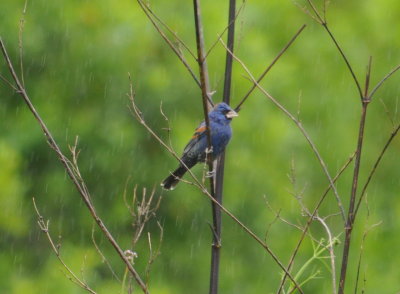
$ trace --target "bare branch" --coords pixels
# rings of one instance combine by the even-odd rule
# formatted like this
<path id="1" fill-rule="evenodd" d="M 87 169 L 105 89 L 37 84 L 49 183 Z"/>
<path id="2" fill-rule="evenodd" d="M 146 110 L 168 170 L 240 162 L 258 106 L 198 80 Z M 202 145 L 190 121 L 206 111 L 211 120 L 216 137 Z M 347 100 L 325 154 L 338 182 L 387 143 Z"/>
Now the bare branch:
<path id="1" fill-rule="evenodd" d="M 372 56 L 370 56 L 369 61 L 367 68 L 366 78 L 365 80 L 364 95 L 364 99 L 367 99 L 368 95 L 369 88 L 370 82 L 371 71 L 372 63 Z"/>
<path id="2" fill-rule="evenodd" d="M 333 34 L 329 28 L 326 23 L 322 25 L 323 26 L 327 32 L 334 43 L 339 52 L 343 59 L 355 83 L 359 94 L 361 100 L 363 97 L 363 95 L 360 84 L 348 59 L 343 50 L 337 41 Z"/>
<path id="3" fill-rule="evenodd" d="M 25 17 L 27 6 L 28 0 L 26 0 L 24 6 L 24 10 L 23 8 L 21 19 L 20 17 L 19 34 L 19 54 L 21 82 L 24 87 L 25 85 L 24 76 L 23 57 L 23 34 L 25 21 Z"/>
<path id="4" fill-rule="evenodd" d="M 221 33 L 216 36 L 218 36 L 216 40 L 213 43 L 205 55 L 205 59 L 207 59 L 207 58 L 211 52 L 219 42 L 219 40 L 232 25 L 234 25 L 237 19 L 241 12 L 244 8 L 247 0 L 243 0 L 242 3 L 242 4 L 233 16 L 229 18 L 228 24 Z"/>
<path id="5" fill-rule="evenodd" d="M 148 234 L 149 252 L 150 254 L 146 268 L 145 272 L 146 274 L 146 282 L 147 286 L 149 284 L 150 274 L 151 267 L 154 262 L 156 259 L 161 253 L 161 246 L 163 241 L 164 231 L 162 226 L 157 220 L 157 224 L 160 231 L 159 242 L 156 250 L 155 251 L 151 248 L 153 248 L 151 238 L 151 236 L 149 232 Z"/>
<path id="6" fill-rule="evenodd" d="M 114 278 L 119 282 L 121 282 L 120 278 L 118 277 L 113 269 L 111 264 L 105 256 L 101 250 L 95 239 L 95 228 L 93 223 L 91 238 L 92 238 L 92 243 L 93 243 L 98 254 L 101 256 L 102 262 L 106 264 Z"/>
<path id="7" fill-rule="evenodd" d="M 337 41 L 335 37 L 331 31 L 326 21 L 325 16 L 322 18 L 316 7 L 313 2 L 314 1 L 308 0 L 307 0 L 312 10 L 315 14 L 317 18 L 318 19 L 312 18 L 322 25 L 328 34 L 338 50 L 348 69 L 356 85 L 360 98 L 361 99 L 363 99 L 363 93 L 360 84 L 348 59 L 343 50 Z M 325 14 L 326 4 L 324 1 L 324 16 Z"/>
<path id="8" fill-rule="evenodd" d="M 340 279 L 339 284 L 339 294 L 344 294 L 344 290 L 349 254 L 351 239 L 351 235 L 353 227 L 355 217 L 354 210 L 355 206 L 356 196 L 358 185 L 359 173 L 361 161 L 361 157 L 363 144 L 366 117 L 367 113 L 367 108 L 369 104 L 369 100 L 363 101 L 360 122 L 359 130 L 357 147 L 356 151 L 355 162 L 351 192 L 350 198 L 350 202 L 347 217 L 345 228 L 345 241 L 343 249 L 342 262 Z"/>
<path id="9" fill-rule="evenodd" d="M 312 1 L 311 0 L 307 0 L 307 1 L 311 7 L 313 11 L 318 19 L 320 24 L 324 25 L 326 22 L 327 21 L 323 18 L 321 16 L 319 12 L 316 8 L 316 7 Z"/>
<path id="10" fill-rule="evenodd" d="M 18 90 L 11 82 L 7 80 L 4 76 L 0 75 L 0 79 L 1 79 L 10 87 L 15 91 L 18 92 Z"/>
<path id="11" fill-rule="evenodd" d="M 359 209 L 362 201 L 366 193 L 367 188 L 379 165 L 386 151 L 390 145 L 391 143 L 398 133 L 400 129 L 400 123 L 394 130 L 391 134 L 389 138 L 383 148 L 373 166 L 369 174 L 366 182 L 364 185 L 358 201 L 354 212 L 354 216 L 357 215 Z"/>
<path id="12" fill-rule="evenodd" d="M 210 282 L 209 294 L 218 294 L 219 275 L 220 253 L 222 244 L 221 240 L 222 228 L 222 222 L 221 211 L 219 207 L 213 203 L 211 203 L 212 207 L 213 227 L 212 226 L 213 236 L 213 241 L 211 249 L 211 259 Z M 232 52 L 234 50 L 235 36 L 235 21 L 245 3 L 245 0 L 235 15 L 236 7 L 236 0 L 229 0 L 228 27 L 228 33 L 227 42 L 230 49 Z M 220 155 L 215 165 L 216 172 L 215 181 L 215 199 L 222 204 L 223 194 L 225 152 L 224 150 Z M 233 57 L 227 53 L 226 54 L 223 95 L 223 102 L 229 105 L 231 97 L 232 69 L 233 65 Z"/>
<path id="13" fill-rule="evenodd" d="M 198 86 L 200 87 L 200 82 L 196 76 L 194 72 L 186 60 L 184 56 L 181 51 L 177 49 L 174 45 L 168 38 L 153 18 L 149 11 L 147 10 L 147 6 L 144 4 L 142 0 L 137 0 L 137 1 L 142 9 L 157 31 L 164 40 L 180 60 L 188 71 Z"/>
<path id="14" fill-rule="evenodd" d="M 383 106 L 385 112 L 387 116 L 387 117 L 391 123 L 391 124 L 394 130 L 395 126 L 395 123 L 393 118 L 389 110 L 389 109 L 383 100 L 384 99 L 379 99 L 379 100 Z"/>
<path id="15" fill-rule="evenodd" d="M 382 85 L 386 80 L 387 80 L 395 73 L 400 69 L 400 64 L 393 69 L 385 76 L 384 76 L 382 80 L 378 82 L 378 83 L 374 88 L 369 95 L 369 98 L 372 99 L 372 98 L 376 92 Z"/>
<path id="16" fill-rule="evenodd" d="M 142 0 L 138 0 L 139 3 L 142 8 L 142 9 L 146 9 L 149 14 L 156 20 L 170 33 L 171 33 L 178 42 L 179 43 L 187 50 L 192 57 L 196 60 L 196 56 L 195 55 L 182 39 L 180 38 L 179 37 L 176 32 L 175 32 L 163 21 L 158 17 L 156 13 L 153 12 L 153 11 L 148 4 L 144 3 L 143 2 Z M 150 20 L 150 18 L 149 15 L 146 14 Z"/>
<path id="17" fill-rule="evenodd" d="M 41 230 L 46 236 L 49 242 L 51 247 L 57 258 L 64 268 L 69 274 L 71 276 L 67 276 L 70 280 L 83 289 L 90 293 L 95 294 L 96 294 L 96 292 L 90 288 L 84 280 L 85 279 L 79 279 L 75 273 L 69 268 L 61 257 L 58 244 L 57 246 L 56 246 L 49 232 L 49 221 L 45 221 L 38 209 L 35 200 L 35 198 L 32 198 L 34 208 L 38 217 L 38 221 L 37 222 Z"/>
<path id="18" fill-rule="evenodd" d="M 134 207 L 128 207 L 134 220 L 132 224 L 134 231 L 132 242 L 132 246 L 134 249 L 143 232 L 145 226 L 152 218 L 156 216 L 155 212 L 157 211 L 161 203 L 162 197 L 160 196 L 157 201 L 154 201 L 155 191 L 154 187 L 151 192 L 149 197 L 147 197 L 147 189 L 143 187 L 142 196 L 139 200 L 136 194 L 137 190 L 136 185 L 133 193 L 133 198 L 132 202 Z"/>
<path id="19" fill-rule="evenodd" d="M 86 206 L 103 233 L 107 238 L 127 267 L 144 293 L 149 293 L 146 286 L 132 265 L 125 256 L 122 250 L 99 216 L 98 216 L 94 206 L 91 202 L 90 197 L 87 190 L 86 185 L 82 184 L 83 180 L 78 173 L 78 176 L 71 167 L 71 163 L 62 152 L 49 130 L 32 103 L 25 89 L 19 79 L 15 71 L 5 47 L 5 45 L 0 37 L 0 44 L 1 50 L 10 72 L 17 86 L 18 92 L 41 127 L 51 148 L 56 152 L 57 156 L 63 165 L 68 175 L 75 186 Z"/>
<path id="20" fill-rule="evenodd" d="M 294 42 L 304 29 L 305 29 L 306 25 L 305 24 L 301 26 L 301 27 L 291 39 L 282 49 L 270 64 L 257 80 L 258 85 L 262 80 L 275 64 L 288 49 Z M 250 89 L 241 100 L 237 106 L 235 107 L 235 111 L 239 112 L 242 105 L 247 99 L 253 91 L 257 88 L 257 84 L 255 82 L 252 87 Z M 229 51 L 233 52 L 232 50 Z"/>
<path id="21" fill-rule="evenodd" d="M 318 216 L 316 216 L 316 218 L 321 224 L 324 228 L 327 234 L 328 238 L 328 247 L 331 265 L 332 288 L 332 294 L 336 294 L 336 275 L 335 258 L 335 254 L 333 246 L 334 246 L 335 242 L 334 238 L 332 237 L 332 233 L 329 227 L 326 223 L 324 219 Z"/>
<path id="22" fill-rule="evenodd" d="M 360 273 L 361 268 L 362 258 L 364 251 L 364 247 L 366 238 L 369 232 L 376 227 L 382 224 L 382 220 L 377 223 L 372 225 L 368 228 L 366 228 L 363 234 L 363 235 L 360 247 L 359 258 L 357 268 L 357 273 L 356 277 L 355 288 L 354 293 L 357 294 L 358 290 L 358 284 Z"/>

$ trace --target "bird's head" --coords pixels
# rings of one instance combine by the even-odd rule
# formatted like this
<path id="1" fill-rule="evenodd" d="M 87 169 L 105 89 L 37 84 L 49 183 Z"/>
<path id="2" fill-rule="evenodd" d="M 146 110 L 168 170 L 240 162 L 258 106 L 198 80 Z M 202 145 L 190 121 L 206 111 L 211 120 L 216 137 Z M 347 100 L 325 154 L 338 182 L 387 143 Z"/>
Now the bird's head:
<path id="1" fill-rule="evenodd" d="M 232 109 L 231 110 L 230 106 L 223 102 L 218 104 L 217 104 L 212 112 L 214 112 L 218 114 L 222 114 L 226 118 L 230 121 L 233 117 L 237 117 L 238 115 L 239 114 Z"/>

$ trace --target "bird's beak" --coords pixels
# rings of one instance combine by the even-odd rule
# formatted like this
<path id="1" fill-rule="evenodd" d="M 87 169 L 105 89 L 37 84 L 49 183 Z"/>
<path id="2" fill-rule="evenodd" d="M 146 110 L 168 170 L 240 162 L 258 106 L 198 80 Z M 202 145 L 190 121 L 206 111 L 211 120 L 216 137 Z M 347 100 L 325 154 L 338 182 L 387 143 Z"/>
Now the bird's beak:
<path id="1" fill-rule="evenodd" d="M 233 117 L 237 117 L 238 115 L 238 113 L 233 110 L 231 110 L 225 115 L 228 119 L 232 119 Z"/>

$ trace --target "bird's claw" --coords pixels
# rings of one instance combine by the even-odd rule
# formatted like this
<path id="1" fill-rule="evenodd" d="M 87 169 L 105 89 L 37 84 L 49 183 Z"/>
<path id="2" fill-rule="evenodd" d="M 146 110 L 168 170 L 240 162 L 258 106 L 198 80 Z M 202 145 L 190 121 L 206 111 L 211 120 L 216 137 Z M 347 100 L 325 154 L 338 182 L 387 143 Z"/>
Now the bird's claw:
<path id="1" fill-rule="evenodd" d="M 207 153 L 205 154 L 209 154 L 213 152 L 213 147 L 211 146 L 210 148 L 206 148 L 205 152 Z"/>
<path id="2" fill-rule="evenodd" d="M 212 171 L 207 171 L 205 175 L 206 178 L 210 178 L 214 176 L 215 175 L 215 171 L 214 170 Z"/>

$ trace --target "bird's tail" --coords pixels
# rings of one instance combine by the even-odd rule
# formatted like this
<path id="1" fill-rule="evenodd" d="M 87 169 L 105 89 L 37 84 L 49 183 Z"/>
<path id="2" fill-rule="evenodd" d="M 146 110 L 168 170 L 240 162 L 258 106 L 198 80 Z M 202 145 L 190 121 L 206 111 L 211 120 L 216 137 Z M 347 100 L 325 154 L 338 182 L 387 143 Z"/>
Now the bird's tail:
<path id="1" fill-rule="evenodd" d="M 187 169 L 183 166 L 179 166 L 176 170 L 161 183 L 161 185 L 164 189 L 169 190 L 173 190 L 179 182 L 183 175 L 186 173 Z"/>

